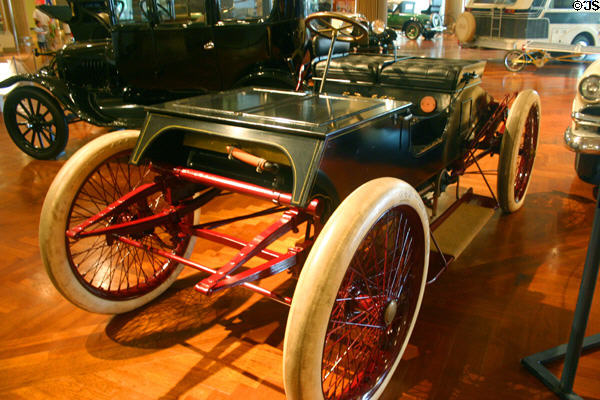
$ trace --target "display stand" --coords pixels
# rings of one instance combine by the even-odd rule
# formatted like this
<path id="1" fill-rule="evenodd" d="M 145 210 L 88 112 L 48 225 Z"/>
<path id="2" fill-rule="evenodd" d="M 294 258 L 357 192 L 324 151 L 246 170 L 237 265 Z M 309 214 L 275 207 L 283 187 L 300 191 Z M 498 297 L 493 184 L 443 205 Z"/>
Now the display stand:
<path id="1" fill-rule="evenodd" d="M 559 397 L 563 399 L 573 400 L 582 398 L 573 392 L 573 384 L 581 352 L 600 347 L 600 333 L 584 339 L 584 337 L 593 298 L 595 286 L 598 276 L 600 257 L 600 196 L 598 196 L 590 240 L 588 247 L 584 269 L 568 345 L 563 345 L 523 358 L 521 361 L 527 369 Z M 565 361 L 561 378 L 560 380 L 547 369 L 544 364 L 555 361 L 564 357 Z"/>

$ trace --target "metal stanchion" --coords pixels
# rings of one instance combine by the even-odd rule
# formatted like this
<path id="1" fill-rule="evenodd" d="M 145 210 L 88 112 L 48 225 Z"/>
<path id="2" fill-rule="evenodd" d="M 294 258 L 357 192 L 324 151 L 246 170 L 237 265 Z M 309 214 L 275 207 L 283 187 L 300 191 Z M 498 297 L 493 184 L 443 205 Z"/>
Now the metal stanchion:
<path id="1" fill-rule="evenodd" d="M 596 347 L 600 347 L 600 334 L 585 338 L 584 337 L 592 302 L 596 281 L 598 276 L 600 256 L 600 195 L 596 207 L 591 237 L 589 244 L 580 288 L 569 341 L 568 345 L 563 345 L 526 357 L 522 361 L 525 367 L 551 390 L 561 398 L 572 400 L 582 398 L 573 392 L 573 385 L 580 356 L 582 351 L 589 350 Z M 560 382 L 543 364 L 558 360 L 565 357 L 565 362 Z"/>
<path id="2" fill-rule="evenodd" d="M 596 282 L 598 278 L 600 259 L 600 196 L 597 196 L 596 206 L 590 239 L 588 248 L 568 345 L 562 345 L 524 358 L 520 360 L 527 369 L 559 397 L 563 399 L 573 400 L 582 398 L 572 391 L 580 356 L 582 352 L 600 347 L 600 334 L 584 338 L 592 303 Z M 597 185 L 600 183 L 600 135 L 590 135 L 587 129 L 578 130 L 580 121 L 576 120 L 574 124 L 565 131 L 565 141 L 570 148 L 579 153 L 576 157 L 576 169 L 580 178 L 589 183 Z M 560 380 L 546 368 L 544 364 L 564 358 L 565 362 Z"/>

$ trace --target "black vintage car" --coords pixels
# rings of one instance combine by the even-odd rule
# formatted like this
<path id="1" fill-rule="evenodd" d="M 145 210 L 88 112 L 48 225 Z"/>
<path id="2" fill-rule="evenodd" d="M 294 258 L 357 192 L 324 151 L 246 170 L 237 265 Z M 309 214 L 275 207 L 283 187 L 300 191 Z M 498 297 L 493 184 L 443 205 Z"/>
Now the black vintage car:
<path id="1" fill-rule="evenodd" d="M 20 84 L 5 97 L 4 119 L 9 134 L 17 146 L 26 153 L 38 159 L 55 159 L 64 149 L 68 139 L 68 124 L 79 119 L 101 126 L 119 127 L 140 127 L 144 117 L 143 106 L 198 94 L 251 85 L 285 88 L 293 88 L 296 80 L 295 74 L 301 62 L 305 38 L 303 1 L 277 0 L 270 2 L 246 1 L 242 2 L 206 0 L 69 0 L 70 7 L 45 8 L 50 13 L 72 25 L 75 42 L 60 49 L 48 66 L 35 73 L 14 76 L 0 83 L 0 88 Z"/>

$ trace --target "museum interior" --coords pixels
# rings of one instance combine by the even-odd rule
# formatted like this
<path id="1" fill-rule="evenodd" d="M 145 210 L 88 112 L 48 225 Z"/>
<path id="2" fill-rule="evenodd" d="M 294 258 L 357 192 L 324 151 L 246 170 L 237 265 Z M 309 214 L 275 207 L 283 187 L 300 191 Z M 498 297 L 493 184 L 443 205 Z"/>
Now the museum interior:
<path id="1" fill-rule="evenodd" d="M 428 399 L 600 399 L 600 318 L 600 296 L 594 292 L 600 258 L 600 202 L 600 12 L 594 1 L 559 0 L 0 0 L 0 253 L 0 399 Z"/>

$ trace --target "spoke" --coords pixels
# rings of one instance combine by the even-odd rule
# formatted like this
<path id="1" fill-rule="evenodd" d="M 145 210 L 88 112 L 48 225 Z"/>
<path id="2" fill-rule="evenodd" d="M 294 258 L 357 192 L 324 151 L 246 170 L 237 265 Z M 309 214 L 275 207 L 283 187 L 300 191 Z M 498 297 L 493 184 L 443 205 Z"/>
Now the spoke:
<path id="1" fill-rule="evenodd" d="M 44 144 L 42 136 L 42 132 L 43 131 L 39 130 L 37 131 L 36 131 L 40 147 L 39 145 L 39 147 L 43 149 L 47 147 Z"/>
<path id="2" fill-rule="evenodd" d="M 52 140 L 50 136 L 46 134 L 46 133 L 43 128 L 42 130 L 41 128 L 40 133 L 42 137 L 51 145 L 53 141 Z"/>
<path id="3" fill-rule="evenodd" d="M 399 218 L 397 221 L 396 228 L 397 226 L 394 242 L 394 250 L 392 258 L 393 263 L 396 259 L 396 254 L 399 246 L 398 245 L 399 243 L 401 226 L 404 222 L 404 226 L 402 229 L 403 233 L 404 232 L 406 227 L 407 221 L 404 221 L 404 219 L 402 214 L 400 214 Z M 390 274 L 394 274 L 394 277 L 391 286 L 392 288 L 396 279 L 397 271 L 395 273 L 391 268 L 390 270 Z M 400 255 L 400 260 L 402 256 L 402 252 Z M 389 295 L 389 291 L 385 294 Z M 390 275 L 390 279 L 391 281 L 391 277 Z"/>
<path id="4" fill-rule="evenodd" d="M 24 103 L 23 105 L 23 101 L 22 99 L 19 103 L 20 106 L 27 116 L 28 117 L 24 117 L 29 120 L 30 119 L 32 118 L 32 110 L 28 108 L 27 107 Z"/>
<path id="5" fill-rule="evenodd" d="M 31 127 L 29 128 L 25 131 L 22 133 L 22 135 L 25 139 L 26 140 L 29 142 L 30 142 L 26 137 L 27 133 L 33 130 L 33 128 Z"/>
<path id="6" fill-rule="evenodd" d="M 37 137 L 38 139 L 38 132 L 35 128 L 33 131 L 32 138 L 32 140 L 30 142 L 32 146 L 33 147 L 35 148 L 36 147 L 35 142 Z"/>
<path id="7" fill-rule="evenodd" d="M 342 321 L 338 321 L 332 320 L 334 321 L 329 321 L 333 324 L 340 324 L 352 326 L 357 326 L 369 328 L 384 329 L 386 329 L 386 327 L 381 325 L 364 324 L 358 323 L 354 323 Z"/>
<path id="8" fill-rule="evenodd" d="M 339 298 L 335 300 L 336 302 L 349 301 L 353 301 L 371 299 L 378 299 L 385 298 L 384 294 L 379 296 L 364 296 L 349 298 Z"/>
<path id="9" fill-rule="evenodd" d="M 27 100 L 29 107 L 30 115 L 33 116 L 34 112 L 34 107 L 33 105 L 30 97 L 28 97 Z"/>
<path id="10" fill-rule="evenodd" d="M 402 237 L 403 237 L 401 254 L 400 255 L 396 269 L 396 271 L 392 283 L 388 289 L 387 295 L 390 296 L 396 284 L 396 280 L 398 276 L 398 272 L 404 273 L 400 264 L 401 262 L 406 259 L 407 254 L 406 253 L 409 246 L 407 246 L 411 231 L 408 227 L 408 221 L 407 219 L 403 228 L 403 233 Z M 411 242 L 412 244 L 412 237 Z"/>
<path id="11" fill-rule="evenodd" d="M 338 357 L 338 358 L 334 363 L 333 367 L 331 368 L 329 373 L 323 379 L 323 381 L 325 381 L 329 375 L 337 366 L 342 359 L 346 357 L 348 353 L 352 350 L 353 346 L 358 342 L 367 330 L 363 329 L 355 339 L 350 344 L 346 345 L 346 349 L 342 355 Z M 327 342 L 326 345 L 327 347 Z"/>

